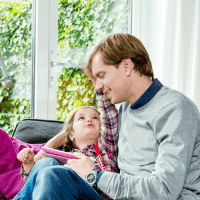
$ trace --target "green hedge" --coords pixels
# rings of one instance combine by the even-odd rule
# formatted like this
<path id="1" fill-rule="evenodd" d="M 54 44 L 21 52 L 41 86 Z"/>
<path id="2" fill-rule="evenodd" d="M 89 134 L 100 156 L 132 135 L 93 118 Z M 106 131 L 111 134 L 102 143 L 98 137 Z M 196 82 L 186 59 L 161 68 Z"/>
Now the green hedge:
<path id="1" fill-rule="evenodd" d="M 92 47 L 97 39 L 109 33 L 120 32 L 128 32 L 128 0 L 121 0 L 117 1 L 113 0 L 73 0 L 69 1 L 65 0 L 59 0 L 58 7 L 58 61 L 67 62 L 70 64 L 70 68 L 58 69 L 58 73 L 57 108 L 57 119 L 62 120 L 66 120 L 69 112 L 75 108 L 84 105 L 89 105 L 93 103 L 95 95 L 93 86 L 86 76 L 78 67 L 85 65 L 84 61 L 86 52 Z M 6 63 L 7 70 L 15 82 L 14 89 L 4 89 L 3 84 L 0 84 L 0 105 L 1 113 L 15 114 L 11 116 L 0 115 L 0 127 L 7 131 L 11 134 L 16 123 L 23 118 L 30 116 L 30 102 L 31 80 L 31 25 L 32 21 L 31 16 L 32 15 L 31 0 L 23 1 L 23 3 L 11 3 L 5 0 L 0 2 L 0 51 Z M 2 72 L 0 67 L 0 75 L 2 78 Z"/>

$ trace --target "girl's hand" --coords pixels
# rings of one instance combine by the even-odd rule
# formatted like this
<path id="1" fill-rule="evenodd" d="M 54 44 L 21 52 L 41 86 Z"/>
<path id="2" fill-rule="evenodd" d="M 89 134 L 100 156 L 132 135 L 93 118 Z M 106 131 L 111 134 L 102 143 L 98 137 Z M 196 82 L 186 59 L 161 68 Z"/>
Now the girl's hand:
<path id="1" fill-rule="evenodd" d="M 35 156 L 34 152 L 34 148 L 25 148 L 21 150 L 17 155 L 17 159 L 25 164 L 35 163 L 34 162 L 34 156 Z"/>
<path id="2" fill-rule="evenodd" d="M 91 71 L 87 68 L 80 66 L 82 67 L 79 67 L 91 80 L 93 83 L 95 88 L 96 82 L 96 78 L 93 76 L 92 71 Z"/>

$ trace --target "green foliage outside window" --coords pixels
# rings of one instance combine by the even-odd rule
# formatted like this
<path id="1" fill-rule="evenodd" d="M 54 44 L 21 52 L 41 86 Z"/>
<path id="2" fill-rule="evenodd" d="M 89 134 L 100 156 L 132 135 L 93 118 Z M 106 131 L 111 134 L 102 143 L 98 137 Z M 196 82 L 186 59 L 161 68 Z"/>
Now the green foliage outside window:
<path id="1" fill-rule="evenodd" d="M 6 0 L 0 2 L 0 51 L 5 62 L 6 68 L 14 84 L 14 88 L 8 89 L 4 89 L 4 83 L 0 83 L 0 128 L 5 129 L 10 135 L 13 131 L 13 129 L 17 122 L 24 118 L 28 118 L 30 115 L 30 100 L 31 78 L 31 23 L 32 9 L 30 9 L 29 4 L 32 1 L 27 1 L 24 3 L 11 3 Z M 0 66 L 0 78 L 4 77 Z"/>
<path id="2" fill-rule="evenodd" d="M 70 64 L 70 68 L 58 69 L 57 112 L 57 119 L 62 120 L 66 120 L 69 112 L 75 108 L 84 105 L 90 105 L 94 99 L 94 90 L 93 85 L 82 71 L 77 67 L 86 65 L 84 61 L 86 52 L 93 46 L 96 40 L 108 33 L 121 32 L 127 32 L 128 26 L 128 0 L 58 0 L 58 61 L 67 62 Z M 31 1 L 26 0 L 19 3 L 10 3 L 8 0 L 0 1 L 0 51 L 5 61 L 6 66 L 9 73 L 15 82 L 14 89 L 4 89 L 4 85 L 0 83 L 0 127 L 11 134 L 16 123 L 23 118 L 28 118 L 30 114 L 31 67 L 31 30 L 32 16 Z M 1 113 L 14 114 L 11 116 L 1 115 Z M 3 75 L 0 67 L 0 79 Z M 16 89 L 18 92 L 14 94 Z"/>

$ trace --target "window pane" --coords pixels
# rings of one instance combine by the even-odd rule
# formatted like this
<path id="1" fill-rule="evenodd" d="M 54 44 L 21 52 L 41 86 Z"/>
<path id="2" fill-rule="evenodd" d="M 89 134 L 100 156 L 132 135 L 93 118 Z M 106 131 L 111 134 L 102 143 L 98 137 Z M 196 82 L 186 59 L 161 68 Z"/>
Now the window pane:
<path id="1" fill-rule="evenodd" d="M 128 32 L 128 0 L 74 0 L 72 1 L 60 0 L 58 8 L 59 15 L 58 24 L 58 61 L 68 63 L 69 68 L 65 68 L 57 67 L 58 77 L 57 104 L 57 119 L 62 120 L 66 120 L 69 112 L 77 107 L 92 104 L 95 96 L 93 85 L 82 72 L 78 67 L 86 65 L 84 60 L 86 52 L 91 48 L 98 39 L 107 34 L 119 32 Z"/>
<path id="2" fill-rule="evenodd" d="M 0 77 L 1 81 L 0 86 L 0 127 L 6 131 L 11 134 L 16 123 L 24 118 L 30 118 L 31 88 L 31 35 L 32 13 L 32 0 L 0 0 L 0 52 L 1 56 L 0 73 Z M 13 85 L 9 85 L 9 80 L 11 80 Z M 7 79 L 4 78 L 8 75 Z"/>

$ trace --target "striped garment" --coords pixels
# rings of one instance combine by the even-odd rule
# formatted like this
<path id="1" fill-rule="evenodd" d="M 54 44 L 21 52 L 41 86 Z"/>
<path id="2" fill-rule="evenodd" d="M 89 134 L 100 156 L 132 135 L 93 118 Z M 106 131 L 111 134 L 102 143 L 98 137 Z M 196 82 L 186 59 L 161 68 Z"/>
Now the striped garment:
<path id="1" fill-rule="evenodd" d="M 106 99 L 102 92 L 96 92 L 97 99 L 100 113 L 101 113 L 101 124 L 100 137 L 98 141 L 98 144 L 102 161 L 106 171 L 117 172 L 119 172 L 117 165 L 117 156 L 118 134 L 118 113 L 114 105 L 112 104 L 111 104 L 110 100 Z M 96 144 L 91 144 L 93 145 L 87 145 L 82 151 L 75 149 L 72 150 L 72 152 L 80 152 L 87 156 L 94 158 L 96 158 Z M 21 171 L 21 175 L 25 183 L 28 178 L 30 172 L 26 173 L 26 171 L 25 173 L 22 166 Z M 101 166 L 100 162 L 98 166 Z M 99 159 L 97 159 L 98 163 Z"/>

